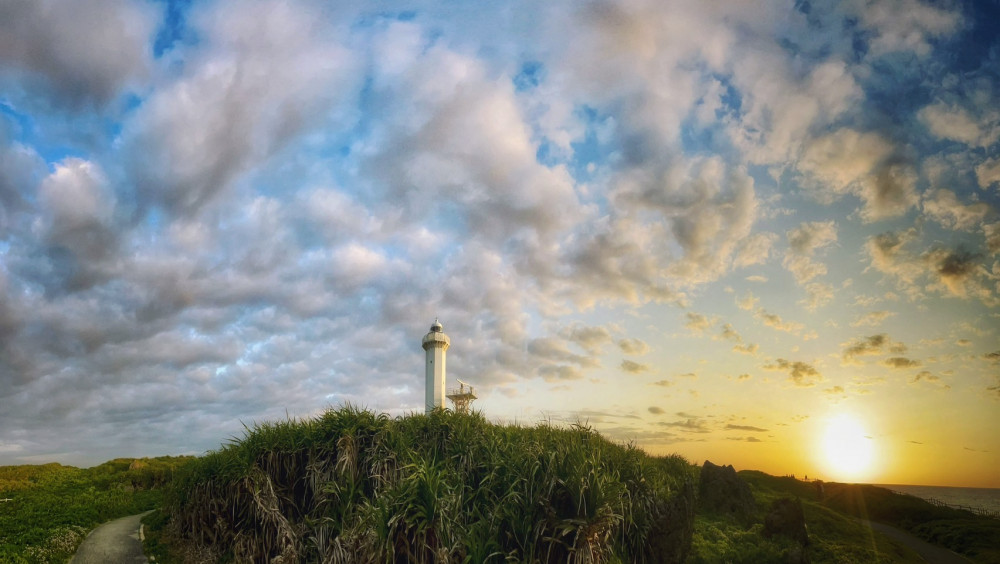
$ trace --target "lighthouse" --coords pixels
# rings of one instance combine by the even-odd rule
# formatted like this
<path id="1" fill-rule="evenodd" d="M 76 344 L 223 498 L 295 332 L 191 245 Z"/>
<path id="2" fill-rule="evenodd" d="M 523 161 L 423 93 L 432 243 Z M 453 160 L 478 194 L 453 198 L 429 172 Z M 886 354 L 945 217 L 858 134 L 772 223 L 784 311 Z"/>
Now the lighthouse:
<path id="1" fill-rule="evenodd" d="M 423 337 L 422 346 L 425 351 L 425 373 L 426 377 L 425 398 L 425 411 L 429 414 L 432 410 L 444 407 L 446 376 L 446 352 L 450 345 L 450 339 L 443 331 L 443 327 L 436 318 L 434 324 L 430 327 L 430 331 Z"/>

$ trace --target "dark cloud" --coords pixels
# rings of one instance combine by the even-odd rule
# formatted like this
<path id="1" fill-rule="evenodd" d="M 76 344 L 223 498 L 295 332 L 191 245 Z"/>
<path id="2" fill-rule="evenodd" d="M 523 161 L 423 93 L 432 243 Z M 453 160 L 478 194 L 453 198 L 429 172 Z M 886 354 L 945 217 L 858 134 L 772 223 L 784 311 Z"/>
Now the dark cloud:
<path id="1" fill-rule="evenodd" d="M 807 363 L 800 361 L 791 361 L 779 358 L 772 363 L 764 365 L 763 368 L 769 370 L 783 371 L 789 373 L 789 379 L 797 386 L 806 387 L 810 387 L 823 380 L 822 376 L 815 367 Z"/>
<path id="2" fill-rule="evenodd" d="M 734 441 L 741 441 L 745 442 L 756 443 L 763 442 L 759 438 L 752 436 L 748 436 L 744 437 L 727 437 L 727 440 Z"/>
<path id="3" fill-rule="evenodd" d="M 842 359 L 845 364 L 859 364 L 858 357 L 876 355 L 882 354 L 886 352 L 897 353 L 897 354 L 906 352 L 907 348 L 904 344 L 892 340 L 887 334 L 883 333 L 855 339 L 848 343 L 843 344 Z"/>
<path id="4" fill-rule="evenodd" d="M 648 408 L 649 412 L 655 415 L 659 415 L 664 413 L 664 411 L 661 407 L 652 406 Z"/>
<path id="5" fill-rule="evenodd" d="M 727 430 L 738 430 L 758 432 L 767 432 L 767 429 L 746 425 L 727 424 L 725 428 Z"/>
<path id="6" fill-rule="evenodd" d="M 921 362 L 919 361 L 903 357 L 891 357 L 884 359 L 881 363 L 884 366 L 896 369 L 907 369 L 921 366 Z"/>
<path id="7" fill-rule="evenodd" d="M 689 417 L 689 418 L 681 420 L 669 422 L 658 422 L 657 425 L 659 425 L 671 428 L 676 428 L 688 433 L 709 433 L 711 431 L 706 422 L 699 418 L 693 417 Z M 683 417 L 683 414 L 677 414 Z"/>
<path id="8" fill-rule="evenodd" d="M 645 372 L 650 370 L 649 366 L 626 359 L 624 359 L 620 366 L 622 370 L 628 373 L 635 374 Z"/>
<path id="9" fill-rule="evenodd" d="M 648 353 L 650 349 L 648 344 L 640 339 L 632 338 L 627 339 L 623 339 L 618 342 L 619 346 L 623 353 L 633 355 L 644 355 Z"/>
<path id="10" fill-rule="evenodd" d="M 149 71 L 152 54 L 151 40 L 160 16 L 152 5 L 122 0 L 82 0 L 65 4 L 51 5 L 41 2 L 14 0 L 0 5 L 0 75 L 13 72 L 19 74 L 25 84 L 31 85 L 31 95 L 47 98 L 57 105 L 77 109 L 90 104 L 103 105 L 110 101 L 127 86 L 145 78 Z"/>

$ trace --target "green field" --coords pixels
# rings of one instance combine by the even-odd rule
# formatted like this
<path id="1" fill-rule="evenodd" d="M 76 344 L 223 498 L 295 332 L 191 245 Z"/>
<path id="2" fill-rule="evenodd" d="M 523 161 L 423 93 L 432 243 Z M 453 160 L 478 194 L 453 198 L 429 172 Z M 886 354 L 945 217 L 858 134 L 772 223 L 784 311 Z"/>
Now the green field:
<path id="1" fill-rule="evenodd" d="M 88 531 L 97 525 L 108 520 L 141 512 L 158 506 L 162 500 L 163 486 L 171 480 L 175 471 L 193 457 L 161 457 L 152 459 L 123 459 L 113 460 L 92 468 L 83 469 L 57 464 L 0 467 L 0 499 L 11 499 L 0 504 L 0 563 L 62 563 L 72 556 Z"/>

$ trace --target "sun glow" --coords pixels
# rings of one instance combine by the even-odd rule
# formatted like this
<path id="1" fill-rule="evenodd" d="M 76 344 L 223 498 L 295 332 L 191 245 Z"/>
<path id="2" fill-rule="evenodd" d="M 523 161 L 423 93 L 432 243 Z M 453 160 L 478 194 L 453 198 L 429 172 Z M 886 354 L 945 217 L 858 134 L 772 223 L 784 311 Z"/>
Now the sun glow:
<path id="1" fill-rule="evenodd" d="M 868 436 L 862 424 L 852 416 L 841 414 L 830 419 L 827 424 L 822 442 L 822 450 L 827 468 L 833 478 L 841 480 L 858 480 L 865 477 L 870 471 L 872 467 L 874 451 L 874 441 Z"/>

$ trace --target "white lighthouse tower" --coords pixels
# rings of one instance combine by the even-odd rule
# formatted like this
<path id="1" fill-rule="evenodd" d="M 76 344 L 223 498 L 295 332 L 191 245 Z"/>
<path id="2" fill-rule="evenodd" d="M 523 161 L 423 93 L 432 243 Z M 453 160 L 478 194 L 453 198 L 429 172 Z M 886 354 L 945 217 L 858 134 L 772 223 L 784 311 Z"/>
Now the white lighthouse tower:
<path id="1" fill-rule="evenodd" d="M 425 411 L 429 414 L 432 410 L 444 407 L 445 398 L 446 370 L 446 352 L 450 345 L 450 339 L 443 331 L 443 327 L 436 318 L 434 324 L 430 327 L 430 331 L 423 337 L 422 346 L 425 351 L 425 371 L 426 377 L 425 400 Z"/>

